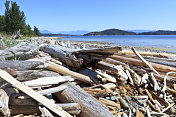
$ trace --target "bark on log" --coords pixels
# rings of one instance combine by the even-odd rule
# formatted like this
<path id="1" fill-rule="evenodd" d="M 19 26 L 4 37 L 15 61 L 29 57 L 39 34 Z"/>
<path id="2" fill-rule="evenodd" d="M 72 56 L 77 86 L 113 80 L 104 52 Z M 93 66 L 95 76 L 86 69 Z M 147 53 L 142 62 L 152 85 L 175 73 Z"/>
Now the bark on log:
<path id="1" fill-rule="evenodd" d="M 36 61 L 0 61 L 0 69 L 3 69 L 4 70 L 8 68 L 13 69 L 15 69 L 19 71 L 28 70 L 33 70 L 37 69 L 41 66 L 45 67 L 44 66 L 44 63 Z"/>
<path id="2" fill-rule="evenodd" d="M 96 99 L 90 95 L 88 94 L 80 88 L 75 85 L 71 83 L 67 83 L 62 85 L 66 85 L 68 88 L 61 92 L 55 94 L 58 99 L 62 102 L 71 103 L 78 103 L 81 107 L 81 112 L 79 116 L 82 117 L 94 117 L 92 116 L 97 117 L 113 117 L 113 116 L 108 110 L 105 106 Z"/>
<path id="3" fill-rule="evenodd" d="M 131 58 L 121 57 L 123 56 L 112 55 L 110 58 L 120 61 L 126 63 L 138 66 L 145 66 L 144 63 L 139 60 Z M 157 64 L 155 63 L 149 62 L 152 66 L 153 67 L 158 71 L 164 72 L 168 72 L 172 71 L 176 72 L 176 68 L 164 65 Z"/>

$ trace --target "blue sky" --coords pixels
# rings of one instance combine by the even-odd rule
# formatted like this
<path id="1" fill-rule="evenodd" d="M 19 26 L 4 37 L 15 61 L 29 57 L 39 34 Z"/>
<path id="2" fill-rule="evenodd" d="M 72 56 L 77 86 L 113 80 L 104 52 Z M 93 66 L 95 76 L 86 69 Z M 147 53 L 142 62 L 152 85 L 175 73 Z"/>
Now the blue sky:
<path id="1" fill-rule="evenodd" d="M 48 30 L 53 32 L 64 31 L 86 30 L 91 31 L 97 31 L 111 28 L 115 28 L 129 30 L 140 29 L 159 30 L 157 29 L 170 30 L 176 30 L 176 0 L 11 0 L 16 1 L 19 6 L 21 10 L 23 10 L 27 18 L 26 22 L 32 26 L 36 25 L 40 30 Z M 0 14 L 2 15 L 5 9 L 4 4 L 6 0 L 0 0 Z"/>

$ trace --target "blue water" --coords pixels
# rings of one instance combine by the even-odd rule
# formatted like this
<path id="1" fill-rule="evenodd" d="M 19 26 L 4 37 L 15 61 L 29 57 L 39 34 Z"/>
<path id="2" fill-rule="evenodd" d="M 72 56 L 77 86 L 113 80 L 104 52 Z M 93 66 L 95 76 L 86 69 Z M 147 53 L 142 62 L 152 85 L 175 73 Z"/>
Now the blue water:
<path id="1" fill-rule="evenodd" d="M 129 46 L 140 47 L 147 47 L 160 48 L 167 49 L 167 51 L 171 52 L 176 53 L 176 35 L 122 35 L 118 36 L 70 36 L 66 38 L 62 39 L 65 40 L 84 41 L 98 41 L 107 42 L 113 45 Z"/>

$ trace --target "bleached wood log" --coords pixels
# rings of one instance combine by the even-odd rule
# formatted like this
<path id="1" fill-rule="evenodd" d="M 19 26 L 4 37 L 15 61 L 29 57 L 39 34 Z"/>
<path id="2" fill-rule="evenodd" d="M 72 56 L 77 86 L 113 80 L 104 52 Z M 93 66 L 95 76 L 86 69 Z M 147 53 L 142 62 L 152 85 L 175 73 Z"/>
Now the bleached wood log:
<path id="1" fill-rule="evenodd" d="M 44 68 L 44 63 L 36 61 L 0 61 L 0 69 L 5 69 L 10 68 L 11 69 L 15 69 L 19 71 L 28 70 L 33 70 L 38 69 L 39 66 L 43 66 Z"/>
<path id="2" fill-rule="evenodd" d="M 97 70 L 95 70 L 96 73 L 103 77 L 108 81 L 111 82 L 116 83 L 116 79 L 113 77 L 105 73 L 106 72 L 103 73 Z"/>
<path id="3" fill-rule="evenodd" d="M 74 54 L 71 53 L 74 51 L 68 48 L 63 47 L 58 45 L 50 45 L 48 46 L 44 46 L 40 47 L 40 50 L 44 52 L 48 53 L 53 57 L 60 59 L 61 61 L 62 62 L 68 65 L 73 67 L 77 67 L 79 68 L 81 67 L 82 61 L 81 59 L 77 59 Z"/>
<path id="4" fill-rule="evenodd" d="M 152 56 L 165 58 L 176 57 L 176 55 L 175 54 L 161 53 L 147 52 L 138 52 L 142 55 L 147 56 Z M 123 50 L 118 53 L 120 54 L 135 54 L 131 51 L 127 50 Z"/>
<path id="5" fill-rule="evenodd" d="M 173 62 L 162 61 L 149 59 L 146 59 L 147 61 L 159 64 L 164 65 L 171 66 L 172 67 L 176 67 L 176 62 L 175 61 Z"/>
<path id="6" fill-rule="evenodd" d="M 130 73 L 128 70 L 125 70 L 129 80 L 130 80 L 130 81 L 133 86 L 134 83 Z"/>
<path id="7" fill-rule="evenodd" d="M 2 89 L 0 89 L 0 110 L 3 114 L 5 116 L 10 116 L 10 112 L 8 104 L 9 104 L 9 98 L 5 91 Z"/>
<path id="8" fill-rule="evenodd" d="M 11 75 L 4 71 L 0 69 L 0 77 L 5 80 L 11 84 L 15 87 L 19 89 L 34 99 L 42 104 L 55 113 L 60 116 L 66 117 L 70 117 L 72 116 L 63 110 L 62 109 L 62 108 L 56 105 L 48 99 L 45 97 L 36 92 L 30 88 L 26 86 L 12 77 Z"/>
<path id="9" fill-rule="evenodd" d="M 46 46 L 40 47 L 40 50 L 45 51 L 43 52 L 49 53 L 52 57 L 59 58 L 60 61 L 72 67 L 81 68 L 81 66 L 87 66 L 93 63 L 95 63 L 99 61 L 104 58 L 106 58 L 111 55 L 115 52 L 121 51 L 121 47 L 102 48 L 100 49 L 83 50 L 78 50 L 66 48 L 62 46 L 56 45 L 48 45 L 50 46 Z"/>
<path id="10" fill-rule="evenodd" d="M 44 70 L 25 70 L 23 71 L 15 71 L 15 75 L 14 78 L 15 76 L 17 80 L 22 81 L 26 81 L 39 78 L 42 77 L 50 77 L 55 76 L 59 76 L 61 75 L 56 72 Z M 12 75 L 11 72 L 10 74 Z"/>
<path id="11" fill-rule="evenodd" d="M 100 61 L 96 67 L 97 67 L 102 70 L 107 71 L 107 72 L 115 74 L 120 81 L 125 82 L 128 78 L 128 77 L 124 71 L 123 70 L 121 66 L 119 66 L 111 64 L 101 61 Z"/>
<path id="12" fill-rule="evenodd" d="M 69 81 L 71 81 L 75 80 L 68 76 L 59 76 L 53 77 L 55 76 L 51 77 L 48 77 L 40 78 L 29 81 L 22 82 L 24 83 L 24 84 L 30 87 L 36 87 L 48 85 L 52 85 L 61 83 Z"/>
<path id="13" fill-rule="evenodd" d="M 110 58 L 120 61 L 126 63 L 138 66 L 145 66 L 144 63 L 139 60 L 131 58 L 122 57 L 122 56 L 113 55 L 108 58 Z M 172 72 L 170 71 L 176 72 L 176 68 L 164 65 L 157 64 L 155 63 L 149 62 L 150 65 L 158 71 L 165 72 Z"/>
<path id="14" fill-rule="evenodd" d="M 67 103 L 72 103 L 70 102 L 78 103 L 81 107 L 81 113 L 78 115 L 81 117 L 91 117 L 93 116 L 98 117 L 96 116 L 101 117 L 113 117 L 113 116 L 105 106 L 92 96 L 88 94 L 80 88 L 77 86 L 71 83 L 67 83 L 62 85 L 69 87 L 67 88 L 63 91 L 55 94 L 58 99 L 62 102 Z"/>
<path id="15" fill-rule="evenodd" d="M 157 91 L 161 89 L 153 74 L 154 73 L 150 73 L 151 84 L 152 82 L 154 89 L 154 91 Z"/>
<path id="16" fill-rule="evenodd" d="M 141 79 L 139 75 L 131 69 L 125 64 L 123 63 L 118 63 L 120 62 L 113 59 L 108 58 L 104 60 L 105 62 L 104 63 L 106 62 L 109 63 L 116 65 L 120 65 L 119 64 L 123 66 L 125 69 L 126 71 L 127 69 L 130 73 L 135 84 L 138 86 L 140 85 Z M 114 68 L 110 67 L 107 66 L 109 65 L 104 64 L 100 63 L 99 65 L 98 63 L 98 68 L 103 69 L 101 70 L 105 69 L 109 72 L 111 73 L 113 70 L 113 72 L 117 72 Z M 126 74 L 128 80 L 128 78 L 129 78 Z"/>
<path id="17" fill-rule="evenodd" d="M 45 95 L 55 93 L 62 91 L 68 87 L 65 86 L 60 86 L 56 87 L 47 89 L 45 89 L 37 92 L 40 93 L 41 95 Z"/>
<path id="18" fill-rule="evenodd" d="M 157 74 L 159 75 L 159 74 L 146 60 L 134 49 L 136 48 L 132 48 L 132 50 L 141 61 L 148 67 Z"/>
<path id="19" fill-rule="evenodd" d="M 124 68 L 129 71 L 131 75 L 134 82 L 134 84 L 137 84 L 135 85 L 140 86 L 141 78 L 136 72 L 129 68 L 130 67 L 125 66 Z"/>
<path id="20" fill-rule="evenodd" d="M 77 73 L 72 71 L 67 68 L 60 65 L 54 64 L 50 62 L 47 66 L 46 69 L 54 71 L 59 73 L 65 75 L 71 76 L 76 79 L 87 83 L 92 83 L 91 79 L 90 78 L 90 77 Z"/>
<path id="21" fill-rule="evenodd" d="M 39 47 L 38 43 L 34 42 L 22 42 L 13 47 L 8 49 L 2 50 L 0 52 L 0 58 L 4 58 L 5 60 L 9 60 L 16 59 L 25 60 L 30 58 L 38 54 L 39 48 Z"/>

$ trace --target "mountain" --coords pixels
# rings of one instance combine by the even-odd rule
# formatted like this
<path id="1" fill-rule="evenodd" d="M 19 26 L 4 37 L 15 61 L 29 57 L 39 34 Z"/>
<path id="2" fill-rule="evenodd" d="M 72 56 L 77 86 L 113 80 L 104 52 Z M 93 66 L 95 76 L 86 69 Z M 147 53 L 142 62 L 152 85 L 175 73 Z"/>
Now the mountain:
<path id="1" fill-rule="evenodd" d="M 122 30 L 116 29 L 108 29 L 103 31 L 97 32 L 91 32 L 84 35 L 85 36 L 90 36 L 103 35 L 136 35 L 136 33 Z"/>
<path id="2" fill-rule="evenodd" d="M 76 35 L 83 35 L 90 32 L 91 31 L 80 30 L 76 30 L 78 31 L 62 31 L 57 33 L 61 34 L 65 34 Z"/>
<path id="3" fill-rule="evenodd" d="M 147 32 L 139 33 L 139 35 L 176 35 L 176 31 L 172 31 L 164 30 L 157 30 L 159 31 L 155 31 Z"/>
<path id="4" fill-rule="evenodd" d="M 53 33 L 47 30 L 40 30 L 40 33 L 43 34 L 51 34 Z"/>

